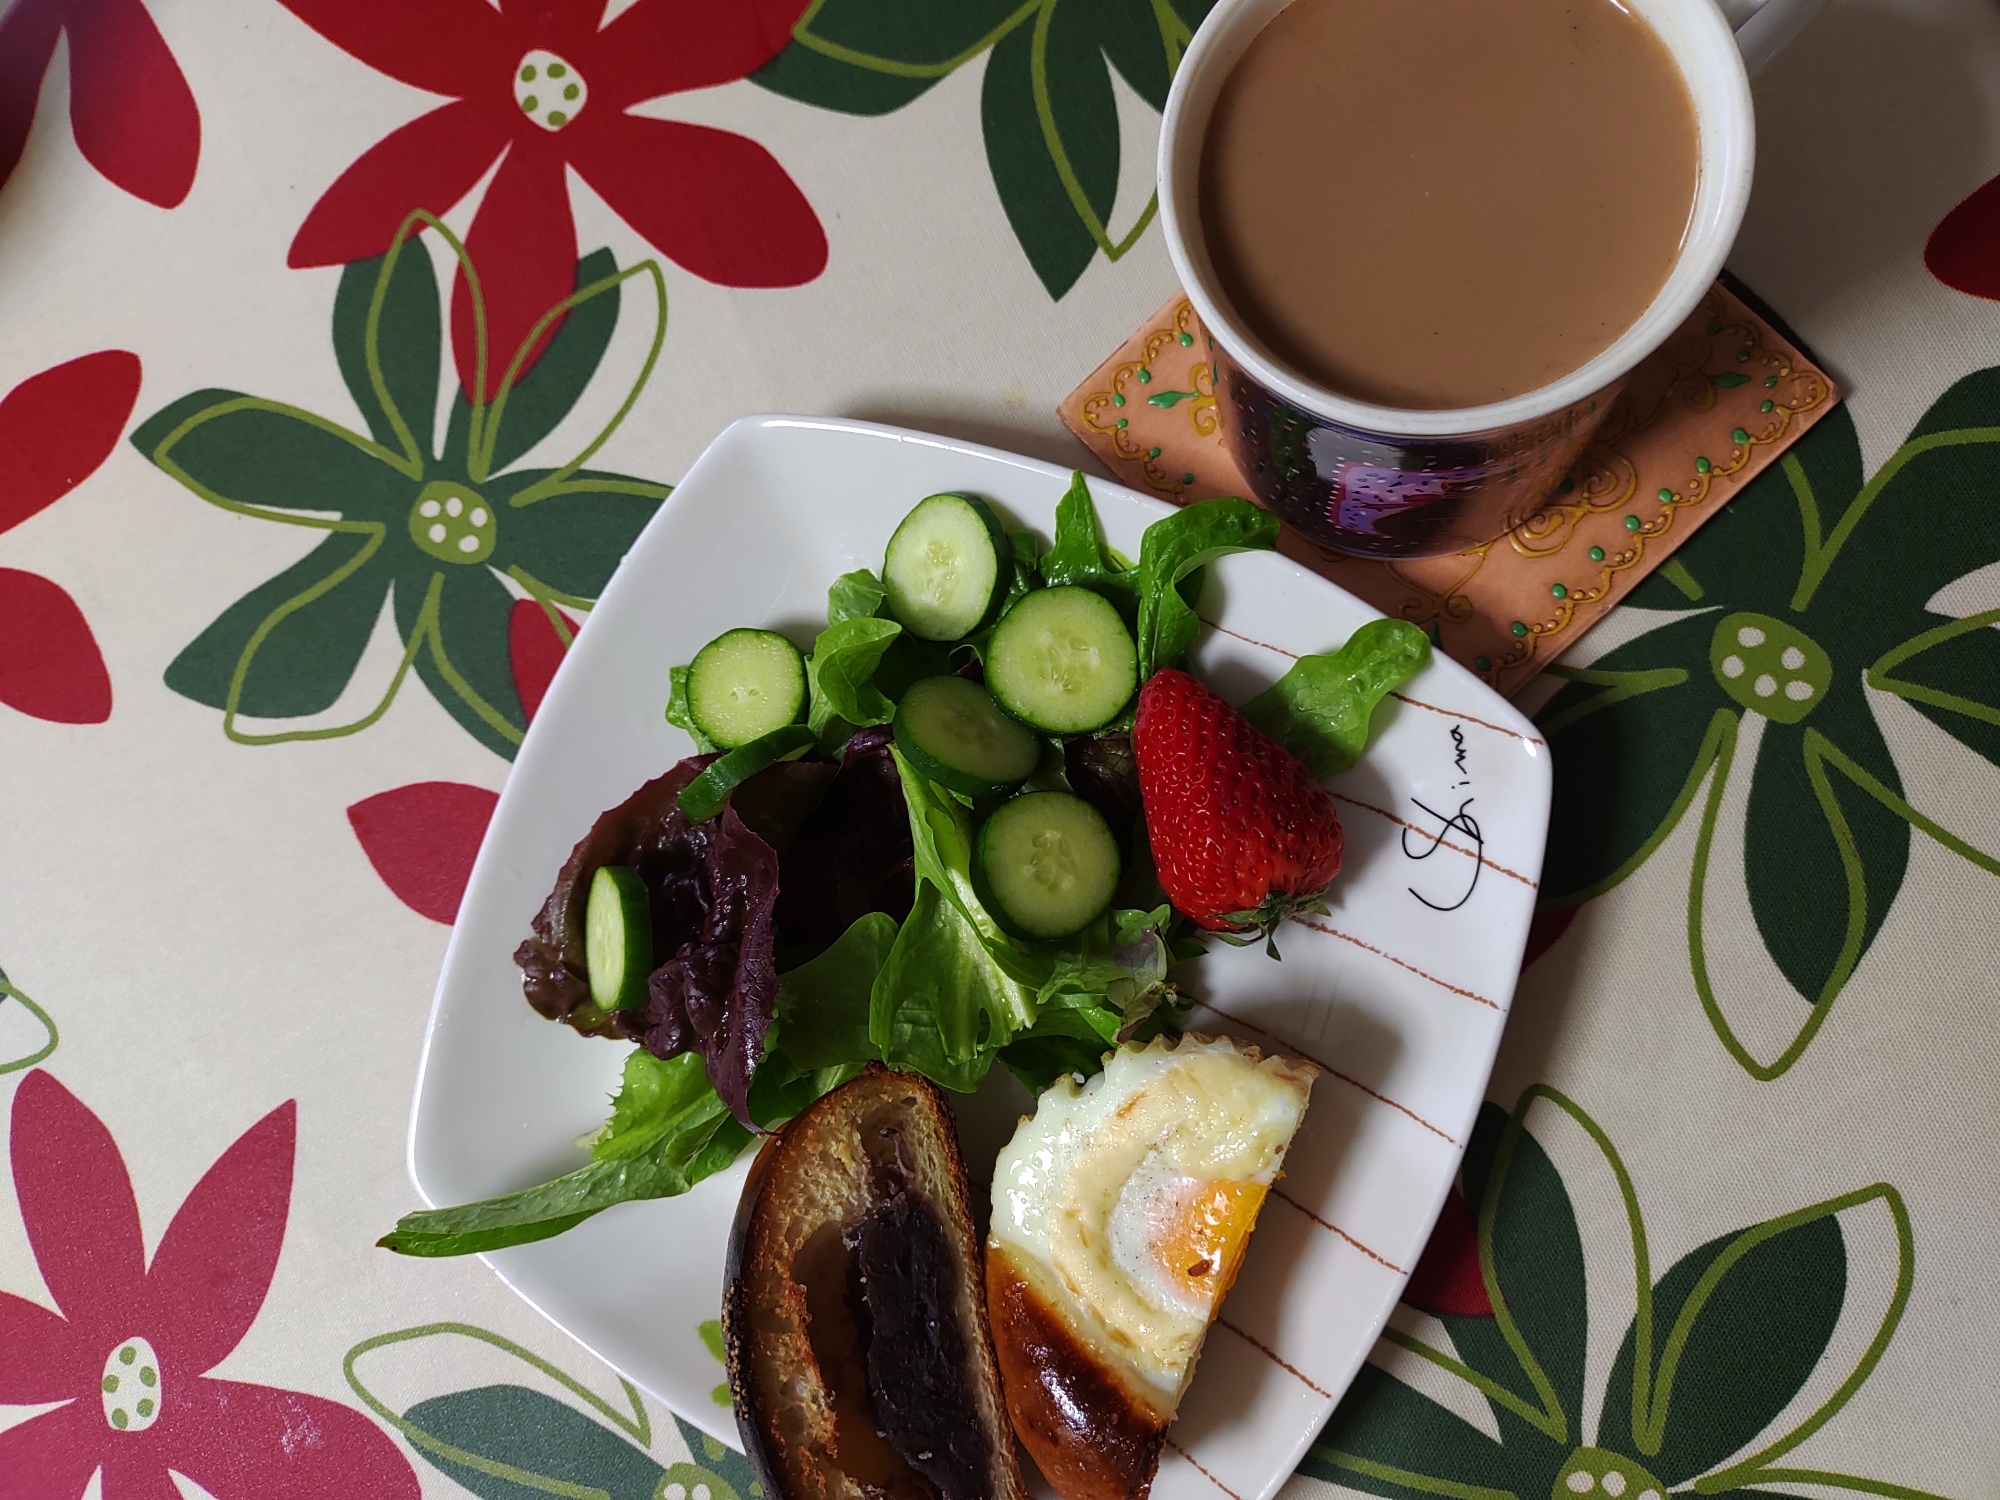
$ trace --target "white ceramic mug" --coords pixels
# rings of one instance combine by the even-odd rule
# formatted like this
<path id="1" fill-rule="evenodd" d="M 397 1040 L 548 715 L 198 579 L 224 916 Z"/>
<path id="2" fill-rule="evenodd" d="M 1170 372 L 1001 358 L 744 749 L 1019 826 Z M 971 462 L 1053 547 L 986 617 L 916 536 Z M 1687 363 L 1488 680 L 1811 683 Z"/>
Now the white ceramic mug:
<path id="1" fill-rule="evenodd" d="M 1744 53 L 1712 0 L 1623 0 L 1664 42 L 1687 85 L 1696 120 L 1698 168 L 1695 200 L 1678 256 L 1663 286 L 1637 321 L 1597 356 L 1561 379 L 1507 400 L 1455 410 L 1398 409 L 1361 401 L 1317 384 L 1288 366 L 1237 317 L 1220 287 L 1201 232 L 1198 199 L 1206 128 L 1222 86 L 1252 40 L 1290 0 L 1217 0 L 1181 61 L 1164 111 L 1158 165 L 1160 216 L 1175 269 L 1209 337 L 1226 438 L 1259 499 L 1302 532 L 1327 546 L 1362 555 L 1407 556 L 1456 550 L 1499 537 L 1533 513 L 1579 457 L 1631 369 L 1661 345 L 1692 312 L 1724 264 L 1747 204 L 1754 164 L 1754 121 Z M 1817 7 L 1816 0 L 1766 0 L 1790 13 L 1787 41 Z"/>

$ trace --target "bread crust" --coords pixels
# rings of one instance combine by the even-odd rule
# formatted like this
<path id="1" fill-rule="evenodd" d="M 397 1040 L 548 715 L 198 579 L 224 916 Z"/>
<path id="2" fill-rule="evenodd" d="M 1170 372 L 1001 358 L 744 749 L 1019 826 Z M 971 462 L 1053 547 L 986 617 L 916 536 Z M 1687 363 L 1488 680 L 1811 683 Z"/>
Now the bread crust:
<path id="1" fill-rule="evenodd" d="M 839 1412 L 812 1343 L 809 1291 L 794 1277 L 795 1264 L 813 1237 L 852 1226 L 873 1204 L 862 1124 L 884 1110 L 906 1111 L 924 1158 L 923 1186 L 944 1227 L 961 1293 L 957 1309 L 969 1352 L 979 1419 L 994 1448 L 988 1500 L 1026 1500 L 980 1293 L 981 1268 L 965 1171 L 946 1099 L 936 1086 L 918 1076 L 876 1066 L 818 1101 L 764 1145 L 750 1168 L 731 1239 L 723 1314 L 728 1373 L 741 1436 L 753 1468 L 773 1500 L 836 1500 L 863 1495 L 918 1500 L 935 1493 L 912 1473 L 886 1482 L 851 1478 L 838 1462 Z"/>
<path id="2" fill-rule="evenodd" d="M 1078 1339 L 1048 1303 L 1020 1261 L 998 1239 L 988 1239 L 985 1271 L 987 1303 L 1008 1411 L 1021 1442 L 1062 1500 L 1145 1500 L 1156 1472 L 1170 1419 L 1145 1402 Z"/>

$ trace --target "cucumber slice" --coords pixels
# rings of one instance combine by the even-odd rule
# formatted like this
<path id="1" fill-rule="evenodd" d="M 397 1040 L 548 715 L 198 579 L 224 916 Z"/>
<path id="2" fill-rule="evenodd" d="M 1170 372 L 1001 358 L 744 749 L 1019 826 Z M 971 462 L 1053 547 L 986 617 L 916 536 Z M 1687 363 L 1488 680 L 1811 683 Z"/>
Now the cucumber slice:
<path id="1" fill-rule="evenodd" d="M 1020 782 L 1037 768 L 1041 746 L 1034 735 L 1000 710 L 990 694 L 977 684 L 951 675 L 920 679 L 905 692 L 893 720 L 896 747 L 923 774 L 944 787 L 968 797 L 986 796 Z"/>
<path id="2" fill-rule="evenodd" d="M 1002 923 L 1022 936 L 1037 939 L 1065 938 L 1088 925 L 1110 906 L 1122 873 L 1120 850 L 1103 817 L 1089 804 L 1068 792 L 1033 792 L 1007 801 L 986 821 L 978 837 L 974 863 L 976 883 L 982 897 Z"/>
<path id="3" fill-rule="evenodd" d="M 767 630 L 735 629 L 715 638 L 695 656 L 687 676 L 688 711 L 696 724 L 713 742 L 726 749 L 745 745 L 797 719 L 806 697 L 806 672 L 798 649 L 783 636 Z"/>
<path id="4" fill-rule="evenodd" d="M 651 969 L 651 929 L 648 894 L 636 868 L 601 865 L 593 875 L 586 907 L 585 930 L 586 971 L 592 1002 L 604 1011 L 629 1009 L 646 1003 L 646 981 Z"/>
<path id="5" fill-rule="evenodd" d="M 1113 721 L 1130 700 L 1138 685 L 1136 647 L 1115 607 L 1101 595 L 1082 587 L 1058 586 L 1027 594 L 1001 619 L 990 640 L 985 659 L 988 686 L 1004 708 L 1027 723 L 1048 733 L 1068 735 L 1093 731 Z"/>
<path id="6" fill-rule="evenodd" d="M 998 611 L 1012 567 L 1003 567 L 1003 559 L 1011 559 L 1011 547 L 1002 524 L 985 502 L 971 495 L 944 492 L 924 499 L 903 519 L 887 545 L 882 580 L 890 612 L 911 634 L 931 641 L 955 641 L 984 626 Z"/>
<path id="7" fill-rule="evenodd" d="M 681 791 L 676 802 L 683 815 L 692 822 L 702 822 L 718 813 L 732 791 L 742 782 L 780 760 L 795 757 L 816 744 L 816 737 L 806 724 L 787 724 L 748 744 L 737 747 L 712 762 Z"/>

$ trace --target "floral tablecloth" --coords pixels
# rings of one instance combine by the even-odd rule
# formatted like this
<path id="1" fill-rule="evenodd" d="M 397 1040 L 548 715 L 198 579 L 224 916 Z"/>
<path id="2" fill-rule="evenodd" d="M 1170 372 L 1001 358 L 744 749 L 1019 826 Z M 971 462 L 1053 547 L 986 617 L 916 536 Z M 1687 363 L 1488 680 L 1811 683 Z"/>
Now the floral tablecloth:
<path id="1" fill-rule="evenodd" d="M 1203 0 L 16 0 L 0 24 L 0 1080 L 13 1192 L 0 1194 L 0 1496 L 11 1497 L 749 1496 L 743 1460 L 596 1365 L 473 1262 L 407 1262 L 372 1244 L 411 1203 L 402 1140 L 423 1019 L 472 852 L 543 689 L 624 548 L 705 443 L 734 416 L 781 408 L 886 419 L 1079 462 L 1055 403 L 1173 289 L 1149 194 L 1158 108 Z M 1532 958 L 1463 1177 L 1388 1333 L 1288 1490 L 1490 1499 L 1661 1493 L 2000 1495 L 2000 634 L 2000 13 L 1980 0 L 1837 0 L 1758 84 L 1759 186 L 1731 268 L 1837 376 L 1848 399 L 1525 697 L 1555 749 L 1557 803 Z M 401 228 L 430 275 L 381 275 Z"/>

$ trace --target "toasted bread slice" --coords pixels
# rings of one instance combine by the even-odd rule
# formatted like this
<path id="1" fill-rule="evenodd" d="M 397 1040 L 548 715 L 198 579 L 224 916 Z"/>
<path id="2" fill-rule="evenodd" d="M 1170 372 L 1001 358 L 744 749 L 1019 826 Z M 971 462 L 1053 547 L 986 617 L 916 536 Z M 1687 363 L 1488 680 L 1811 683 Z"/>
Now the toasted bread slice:
<path id="1" fill-rule="evenodd" d="M 724 1310 L 730 1386 L 745 1448 L 773 1500 L 1025 1500 L 1017 1455 L 1001 1392 L 980 1285 L 980 1262 L 963 1166 L 949 1109 L 939 1089 L 920 1077 L 874 1067 L 820 1100 L 762 1147 L 746 1183 L 732 1243 Z"/>
<path id="2" fill-rule="evenodd" d="M 995 1166 L 993 1232 L 986 1247 L 987 1300 L 1008 1408 L 1020 1439 L 1062 1500 L 1140 1500 L 1148 1494 L 1167 1434 L 1208 1330 L 1241 1266 L 1257 1216 L 1302 1117 L 1317 1067 L 1233 1041 L 1190 1034 L 1112 1052 L 1102 1073 L 1080 1086 L 1066 1079 L 1045 1092 Z"/>

